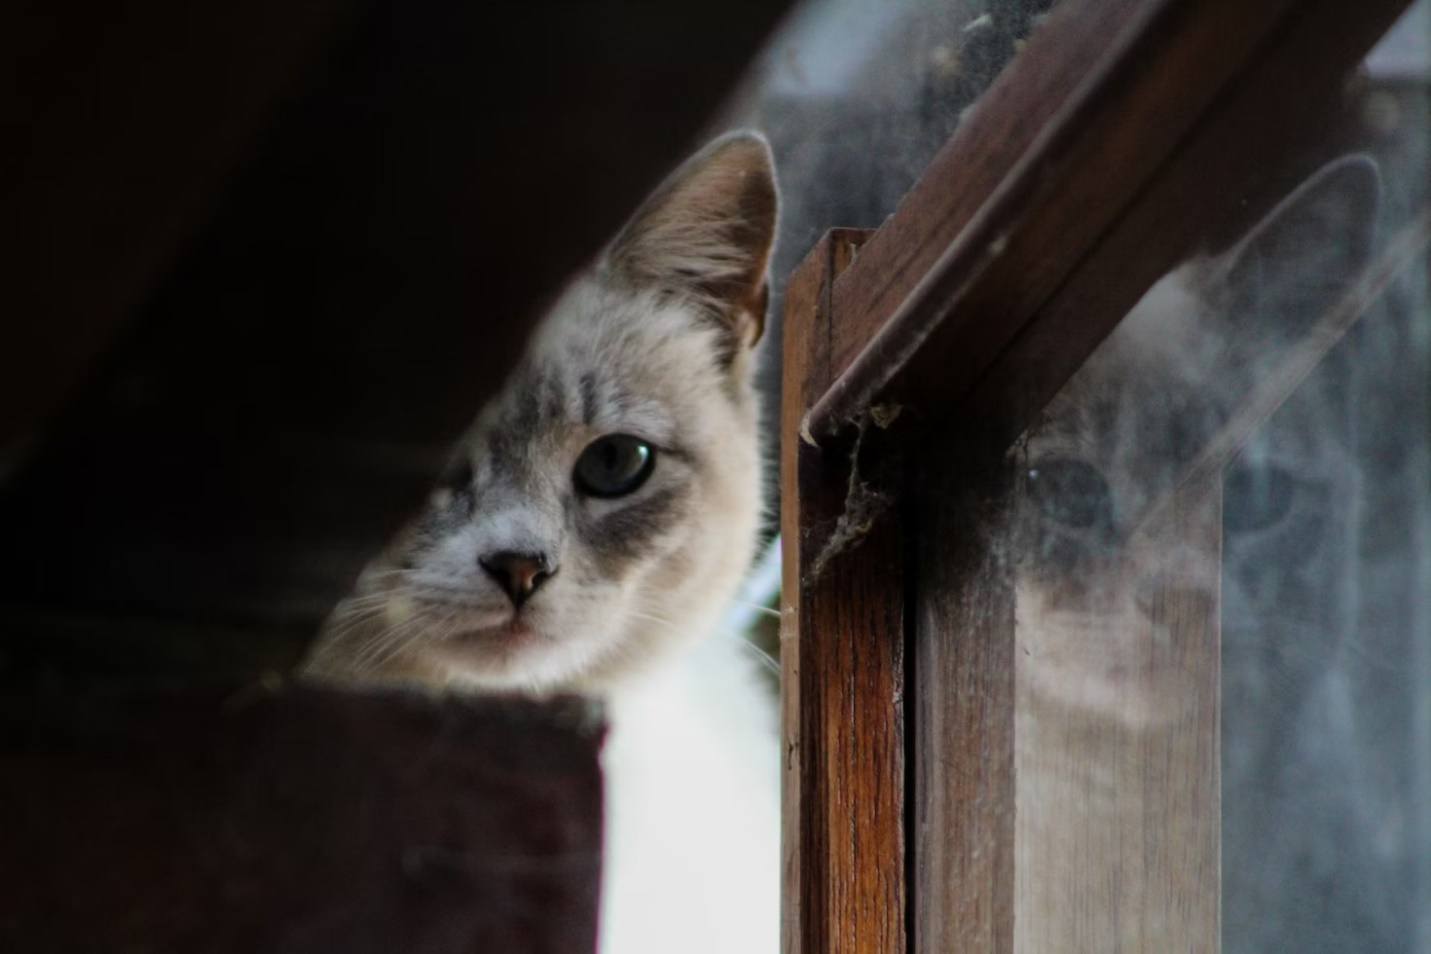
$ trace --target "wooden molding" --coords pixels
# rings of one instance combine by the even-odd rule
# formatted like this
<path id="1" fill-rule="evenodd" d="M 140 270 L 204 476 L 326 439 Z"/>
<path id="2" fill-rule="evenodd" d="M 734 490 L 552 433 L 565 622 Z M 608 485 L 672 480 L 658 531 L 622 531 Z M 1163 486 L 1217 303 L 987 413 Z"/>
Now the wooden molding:
<path id="1" fill-rule="evenodd" d="M 828 380 L 829 295 L 833 279 L 854 260 L 865 232 L 837 229 L 823 237 L 792 278 L 786 298 L 784 349 L 787 386 L 782 409 L 782 524 L 785 544 L 781 644 L 784 757 L 782 942 L 786 954 L 840 951 L 900 954 L 905 950 L 905 772 L 902 547 L 896 512 L 883 506 L 899 489 L 891 485 L 893 461 L 862 439 L 843 449 L 816 449 L 797 434 L 809 389 Z"/>
<path id="2" fill-rule="evenodd" d="M 1324 124 L 1345 75 L 1406 5 L 1405 0 L 1376 0 L 1352 6 L 1333 0 L 1086 0 L 1061 4 L 976 106 L 890 220 L 870 240 L 858 262 L 835 282 L 830 359 L 838 377 L 812 404 L 805 430 L 820 440 L 856 419 L 863 408 L 882 403 L 985 431 L 995 442 L 1013 440 L 1150 284 L 1218 226 L 1203 189 L 1246 194 L 1275 159 Z"/>

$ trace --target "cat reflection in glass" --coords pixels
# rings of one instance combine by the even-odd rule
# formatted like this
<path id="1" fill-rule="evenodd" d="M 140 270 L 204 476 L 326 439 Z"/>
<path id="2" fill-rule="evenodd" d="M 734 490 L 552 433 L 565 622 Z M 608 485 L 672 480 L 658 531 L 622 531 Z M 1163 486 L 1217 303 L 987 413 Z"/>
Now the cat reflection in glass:
<path id="1" fill-rule="evenodd" d="M 606 841 L 600 924 L 602 953 L 775 951 L 778 947 L 779 781 L 773 705 L 736 636 L 720 632 L 720 623 L 752 559 L 762 510 L 753 350 L 763 331 L 778 199 L 770 150 L 760 135 L 744 131 L 719 138 L 683 165 L 653 193 L 595 264 L 572 281 L 545 318 L 519 367 L 479 416 L 425 510 L 360 578 L 355 593 L 333 613 L 306 667 L 310 677 L 347 684 L 403 684 L 447 691 L 534 694 L 577 692 L 606 699 L 611 731 L 602 755 L 606 781 Z"/>
<path id="2" fill-rule="evenodd" d="M 1154 602 L 1173 593 L 1187 608 L 1202 600 L 1211 609 L 1221 586 L 1222 562 L 1217 528 L 1198 527 L 1191 515 L 1175 530 L 1175 497 L 1223 433 L 1257 383 L 1272 373 L 1352 281 L 1368 257 L 1378 205 L 1378 175 L 1371 159 L 1354 155 L 1332 162 L 1302 184 L 1229 251 L 1188 261 L 1156 282 L 1054 400 L 1018 452 L 1021 459 L 1019 618 L 1032 623 L 1030 653 L 1019 660 L 1038 699 L 1137 727 L 1177 718 L 1187 700 L 1175 653 L 1155 652 L 1168 635 L 1151 626 Z M 1265 452 L 1239 457 L 1225 475 L 1226 514 L 1209 513 L 1232 537 L 1261 531 L 1287 516 L 1296 487 L 1311 476 Z"/>
<path id="3" fill-rule="evenodd" d="M 1333 162 L 1308 179 L 1230 251 L 1189 261 L 1157 282 L 1060 393 L 1019 451 L 1016 686 L 1021 702 L 1016 747 L 1024 794 L 1018 818 L 1020 844 L 1038 844 L 1041 855 L 1087 865 L 1095 844 L 1126 867 L 1137 890 L 1209 904 L 1226 952 L 1380 950 L 1371 931 L 1404 881 L 1385 846 L 1385 808 L 1396 795 L 1366 767 L 1397 758 L 1395 744 L 1364 728 L 1385 723 L 1374 699 L 1356 713 L 1327 704 L 1348 696 L 1347 657 L 1362 654 L 1344 591 L 1356 560 L 1356 539 L 1350 531 L 1361 487 L 1354 460 L 1336 436 L 1346 421 L 1344 355 L 1334 352 L 1268 423 L 1248 417 L 1247 398 L 1266 382 L 1291 390 L 1280 363 L 1323 332 L 1317 323 L 1352 288 L 1370 257 L 1379 204 L 1379 176 L 1371 159 L 1353 155 Z M 1180 851 L 1180 874 L 1199 888 L 1137 880 L 1138 863 Z M 1037 900 L 1051 909 L 1067 902 L 1051 888 Z M 1187 913 L 1169 902 L 1165 921 Z"/>

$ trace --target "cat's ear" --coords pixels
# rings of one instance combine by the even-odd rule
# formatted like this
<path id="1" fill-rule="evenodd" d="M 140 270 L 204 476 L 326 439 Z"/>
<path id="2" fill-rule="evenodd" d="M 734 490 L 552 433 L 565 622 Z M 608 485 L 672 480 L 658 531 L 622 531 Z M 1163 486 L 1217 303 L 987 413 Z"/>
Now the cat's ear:
<path id="1" fill-rule="evenodd" d="M 762 334 L 768 300 L 768 269 L 776 228 L 778 199 L 771 153 L 765 138 L 754 131 L 740 131 L 716 139 L 676 170 L 644 203 L 609 248 L 605 263 L 612 273 L 640 288 L 651 288 L 685 298 L 726 324 L 737 347 L 750 348 Z"/>
<path id="2" fill-rule="evenodd" d="M 1335 301 L 1358 276 L 1371 255 L 1380 201 L 1380 179 L 1375 162 L 1367 155 L 1358 154 L 1341 157 L 1322 167 L 1287 196 L 1233 248 L 1219 257 L 1227 308 L 1223 313 L 1233 321 L 1257 316 L 1257 322 L 1276 324 L 1282 333 L 1295 335 Z"/>
<path id="3" fill-rule="evenodd" d="M 1292 348 L 1305 341 L 1326 314 L 1354 284 L 1371 256 L 1380 201 L 1380 180 L 1374 161 L 1363 155 L 1347 155 L 1328 163 L 1302 182 L 1232 248 L 1205 262 L 1196 279 L 1197 290 L 1205 305 L 1200 322 L 1190 330 L 1189 353 L 1199 353 L 1209 365 L 1204 371 L 1221 380 L 1220 393 L 1230 399 L 1264 376 L 1274 372 Z"/>

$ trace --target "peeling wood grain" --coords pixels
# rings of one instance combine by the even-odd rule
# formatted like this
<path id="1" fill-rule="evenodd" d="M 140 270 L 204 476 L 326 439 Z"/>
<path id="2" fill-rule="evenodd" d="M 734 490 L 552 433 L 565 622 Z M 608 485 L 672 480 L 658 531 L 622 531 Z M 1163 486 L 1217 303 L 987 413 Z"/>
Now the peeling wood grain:
<path id="1" fill-rule="evenodd" d="M 875 465 L 884 450 L 860 442 L 836 451 L 822 451 L 799 440 L 799 425 L 810 390 L 827 380 L 829 282 L 848 264 L 865 233 L 837 229 L 823 238 L 793 277 L 786 299 L 785 336 L 786 386 L 782 416 L 782 526 L 785 540 L 781 648 L 783 689 L 784 781 L 784 900 L 782 939 L 785 954 L 903 954 L 905 947 L 903 652 L 902 558 L 899 528 L 892 514 L 864 514 L 857 533 L 840 542 L 841 517 L 850 526 L 851 491 L 883 495 L 878 482 L 889 478 L 887 463 Z"/>

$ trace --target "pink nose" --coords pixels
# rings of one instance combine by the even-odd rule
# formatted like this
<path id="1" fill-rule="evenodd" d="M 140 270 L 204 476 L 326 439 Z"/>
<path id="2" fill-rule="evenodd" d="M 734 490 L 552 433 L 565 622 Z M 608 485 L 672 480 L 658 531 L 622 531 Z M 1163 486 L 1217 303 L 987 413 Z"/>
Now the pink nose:
<path id="1" fill-rule="evenodd" d="M 545 582 L 556 572 L 545 554 L 500 551 L 479 558 L 479 563 L 483 570 L 503 588 L 515 607 L 519 607 Z"/>

